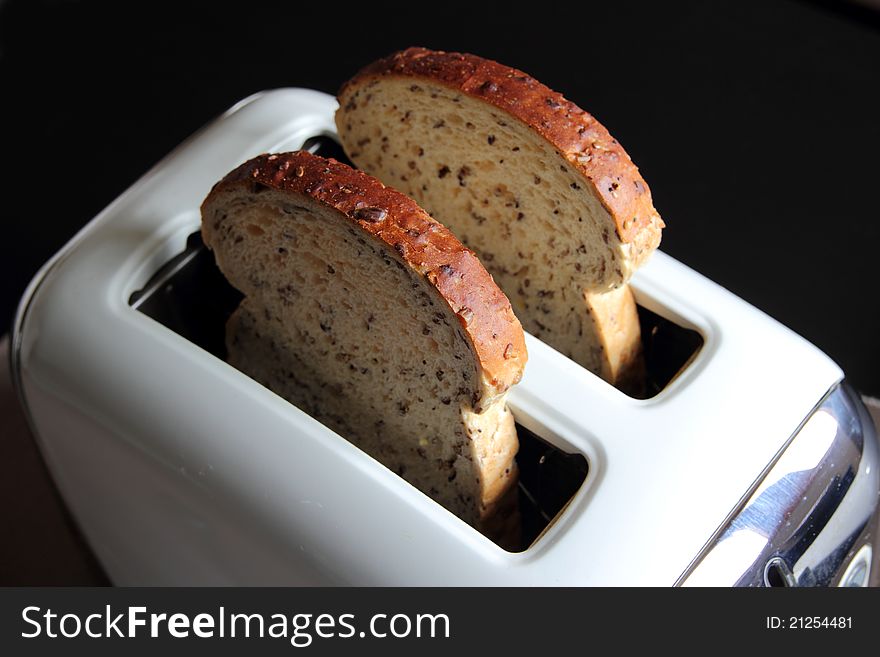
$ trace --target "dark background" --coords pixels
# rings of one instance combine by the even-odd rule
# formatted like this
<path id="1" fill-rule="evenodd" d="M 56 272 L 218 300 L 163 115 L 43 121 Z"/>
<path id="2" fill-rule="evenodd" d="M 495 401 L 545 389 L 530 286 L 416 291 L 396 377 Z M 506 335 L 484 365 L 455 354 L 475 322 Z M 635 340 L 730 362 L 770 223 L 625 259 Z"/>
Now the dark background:
<path id="1" fill-rule="evenodd" d="M 878 318 L 880 217 L 876 201 L 880 120 L 880 15 L 858 5 L 773 0 L 726 2 L 545 2 L 523 10 L 446 2 L 364 3 L 359 12 L 333 3 L 113 3 L 0 0 L 0 142 L 3 158 L 0 252 L 0 326 L 9 326 L 17 300 L 34 271 L 81 227 L 179 142 L 241 98 L 261 89 L 298 85 L 334 93 L 341 82 L 370 60 L 409 45 L 470 51 L 523 69 L 595 114 L 623 144 L 646 177 L 667 226 L 661 248 L 796 330 L 832 356 L 862 392 L 880 396 L 880 322 Z"/>
<path id="2" fill-rule="evenodd" d="M 651 186 L 658 209 L 667 222 L 662 248 L 796 330 L 834 357 L 861 391 L 880 396 L 877 245 L 880 240 L 880 213 L 875 200 L 880 142 L 880 25 L 877 14 L 849 4 L 792 2 L 552 2 L 527 12 L 449 3 L 366 4 L 361 13 L 326 3 L 103 3 L 0 0 L 0 142 L 3 150 L 0 325 L 8 326 L 24 286 L 39 266 L 81 227 L 180 141 L 241 98 L 262 89 L 297 85 L 332 92 L 364 63 L 408 44 L 475 52 L 525 70 L 595 114 L 625 146 Z"/>
<path id="3" fill-rule="evenodd" d="M 799 332 L 837 360 L 860 391 L 880 397 L 880 320 L 877 309 L 880 292 L 880 214 L 876 202 L 880 127 L 880 13 L 851 4 L 762 0 L 730 2 L 545 2 L 523 10 L 447 2 L 365 3 L 358 12 L 332 3 L 108 3 L 36 0 L 0 0 L 0 335 L 9 326 L 18 298 L 36 269 L 89 220 L 185 138 L 240 99 L 260 90 L 293 85 L 332 92 L 361 66 L 396 49 L 412 45 L 474 52 L 523 69 L 594 113 L 626 147 L 652 188 L 656 205 L 667 222 L 662 248 Z M 33 445 L 1 434 L 26 432 L 7 395 L 0 416 L 13 418 L 0 435 L 0 570 L 6 570 L 5 583 L 41 584 L 104 583 L 106 579 L 69 526 Z"/>

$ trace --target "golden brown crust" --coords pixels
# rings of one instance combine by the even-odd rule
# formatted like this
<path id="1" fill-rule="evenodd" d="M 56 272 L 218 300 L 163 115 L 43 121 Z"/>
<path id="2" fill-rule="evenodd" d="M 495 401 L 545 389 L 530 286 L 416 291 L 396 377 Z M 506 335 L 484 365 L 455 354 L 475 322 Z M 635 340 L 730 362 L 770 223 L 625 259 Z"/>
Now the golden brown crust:
<path id="1" fill-rule="evenodd" d="M 216 194 L 243 184 L 304 195 L 343 214 L 363 230 L 393 248 L 408 265 L 427 278 L 452 309 L 472 344 L 491 396 L 502 393 L 520 380 L 527 358 L 523 331 L 506 297 L 472 251 L 463 246 L 448 229 L 432 218 L 411 199 L 368 175 L 339 162 L 302 151 L 291 153 L 261 155 L 241 165 L 216 184 L 204 202 L 203 208 L 208 205 Z"/>
<path id="2" fill-rule="evenodd" d="M 591 184 L 593 191 L 614 219 L 621 242 L 656 246 L 663 223 L 653 205 L 650 190 L 626 152 L 596 119 L 573 103 L 521 71 L 471 54 L 436 51 L 420 48 L 409 48 L 372 63 L 343 85 L 338 95 L 343 112 L 354 99 L 349 97 L 350 92 L 374 78 L 389 76 L 422 79 L 443 85 L 488 103 L 525 123 L 551 143 Z"/>

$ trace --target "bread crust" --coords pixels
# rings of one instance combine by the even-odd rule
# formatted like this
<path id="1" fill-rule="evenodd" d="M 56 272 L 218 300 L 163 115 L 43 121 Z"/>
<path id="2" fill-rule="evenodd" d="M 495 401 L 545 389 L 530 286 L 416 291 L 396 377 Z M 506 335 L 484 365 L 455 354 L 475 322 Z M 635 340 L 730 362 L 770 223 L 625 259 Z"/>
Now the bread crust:
<path id="1" fill-rule="evenodd" d="M 592 115 L 522 71 L 471 54 L 430 50 L 418 47 L 412 47 L 371 63 L 343 85 L 338 94 L 343 111 L 353 101 L 352 92 L 372 79 L 387 76 L 428 80 L 484 101 L 523 122 L 546 139 L 588 182 L 588 186 L 613 218 L 620 241 L 635 246 L 634 260 L 639 261 L 659 244 L 663 222 L 653 205 L 650 189 L 625 150 Z"/>
<path id="2" fill-rule="evenodd" d="M 462 245 L 449 230 L 428 215 L 415 201 L 366 174 L 337 161 L 300 151 L 291 153 L 261 155 L 239 166 L 215 185 L 203 203 L 203 209 L 212 203 L 216 196 L 240 185 L 248 185 L 257 190 L 262 187 L 304 195 L 343 214 L 363 231 L 392 247 L 409 267 L 426 277 L 453 311 L 472 346 L 482 373 L 483 395 L 475 406 L 485 405 L 520 380 L 527 358 L 524 334 L 507 298 L 471 250 Z M 206 244 L 211 247 L 208 231 L 203 230 Z"/>

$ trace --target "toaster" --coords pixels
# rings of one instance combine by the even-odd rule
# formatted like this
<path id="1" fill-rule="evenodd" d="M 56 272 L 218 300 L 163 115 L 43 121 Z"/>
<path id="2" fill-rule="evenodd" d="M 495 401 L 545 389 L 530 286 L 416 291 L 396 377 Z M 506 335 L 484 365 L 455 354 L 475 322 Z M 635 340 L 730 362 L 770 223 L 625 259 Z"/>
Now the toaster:
<path id="1" fill-rule="evenodd" d="M 11 355 L 14 382 L 40 450 L 70 512 L 112 581 L 120 585 L 415 585 L 513 586 L 556 585 L 868 586 L 875 582 L 880 467 L 876 429 L 837 365 L 807 341 L 719 286 L 659 250 L 631 281 L 641 317 L 649 389 L 641 399 L 628 396 L 528 334 L 529 364 L 508 399 L 518 426 L 523 543 L 515 552 L 503 549 L 327 427 L 224 362 L 224 321 L 241 297 L 225 281 L 199 238 L 199 205 L 215 182 L 244 160 L 264 152 L 306 149 L 343 158 L 334 134 L 335 98 L 307 89 L 278 89 L 247 97 L 177 148 L 95 218 L 38 272 L 26 291 L 15 318 Z"/>

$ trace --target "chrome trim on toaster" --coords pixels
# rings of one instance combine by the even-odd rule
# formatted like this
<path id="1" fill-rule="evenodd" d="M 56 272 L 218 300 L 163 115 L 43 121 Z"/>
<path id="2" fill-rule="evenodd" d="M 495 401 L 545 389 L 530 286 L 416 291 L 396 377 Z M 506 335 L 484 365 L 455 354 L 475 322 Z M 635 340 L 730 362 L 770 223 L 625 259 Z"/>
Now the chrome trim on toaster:
<path id="1" fill-rule="evenodd" d="M 676 585 L 795 586 L 827 586 L 839 583 L 854 554 L 870 542 L 877 524 L 880 493 L 880 450 L 875 427 L 862 402 L 849 385 L 841 382 L 829 392 L 799 428 L 745 499 L 679 580 Z M 863 579 L 866 584 L 870 575 L 869 571 Z"/>

